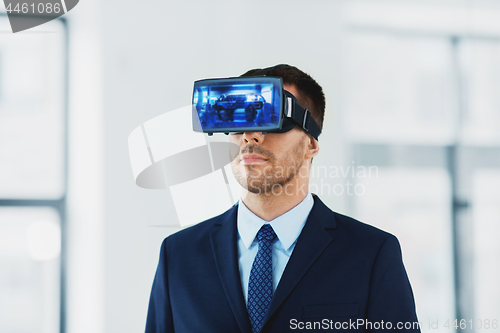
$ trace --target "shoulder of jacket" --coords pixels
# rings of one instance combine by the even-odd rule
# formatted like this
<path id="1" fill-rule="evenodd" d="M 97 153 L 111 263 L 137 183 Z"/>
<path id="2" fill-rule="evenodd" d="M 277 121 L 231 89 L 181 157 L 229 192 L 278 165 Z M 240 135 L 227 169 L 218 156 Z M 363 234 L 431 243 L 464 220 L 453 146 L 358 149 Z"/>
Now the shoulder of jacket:
<path id="1" fill-rule="evenodd" d="M 341 229 L 348 233 L 356 235 L 363 238 L 369 239 L 375 242 L 384 242 L 390 238 L 398 239 L 394 235 L 377 227 L 358 220 L 349 216 L 334 212 L 337 224 L 337 228 Z"/>
<path id="2" fill-rule="evenodd" d="M 185 238 L 193 239 L 210 233 L 214 230 L 214 226 L 227 220 L 227 215 L 235 208 L 236 204 L 229 209 L 223 213 L 196 224 L 189 226 L 170 235 L 166 238 L 168 241 L 181 240 Z"/>

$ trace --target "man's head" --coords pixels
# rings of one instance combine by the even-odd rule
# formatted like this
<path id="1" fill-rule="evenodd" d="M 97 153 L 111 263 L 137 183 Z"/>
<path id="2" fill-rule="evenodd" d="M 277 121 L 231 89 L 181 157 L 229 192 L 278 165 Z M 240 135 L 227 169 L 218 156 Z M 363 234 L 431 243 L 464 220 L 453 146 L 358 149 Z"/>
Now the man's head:
<path id="1" fill-rule="evenodd" d="M 242 134 L 231 134 L 229 140 L 240 147 L 240 154 L 232 161 L 231 166 L 234 174 L 239 183 L 251 193 L 260 194 L 280 194 L 289 191 L 297 191 L 299 186 L 307 194 L 307 187 L 303 189 L 304 185 L 308 186 L 310 161 L 319 151 L 318 141 L 300 127 L 297 126 L 291 130 L 283 133 L 246 132 Z M 310 110 L 313 118 L 321 130 L 323 122 L 325 107 L 325 98 L 321 87 L 307 74 L 295 67 L 287 65 L 278 65 L 268 69 L 266 76 L 282 77 L 284 89 L 294 95 L 302 107 Z M 252 69 L 241 76 L 248 76 L 261 75 L 262 69 Z"/>

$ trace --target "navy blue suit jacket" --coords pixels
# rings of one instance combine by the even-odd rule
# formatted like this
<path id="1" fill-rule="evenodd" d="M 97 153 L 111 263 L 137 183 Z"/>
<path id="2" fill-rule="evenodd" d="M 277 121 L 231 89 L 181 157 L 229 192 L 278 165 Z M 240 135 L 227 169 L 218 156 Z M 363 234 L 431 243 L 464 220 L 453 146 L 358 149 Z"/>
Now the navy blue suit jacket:
<path id="1" fill-rule="evenodd" d="M 350 332 L 385 332 L 389 321 L 394 331 L 400 322 L 408 328 L 410 323 L 414 328 L 398 330 L 402 332 L 420 332 L 412 322 L 417 322 L 413 294 L 403 263 L 399 242 L 393 235 L 330 210 L 314 195 L 314 204 L 275 292 L 261 332 L 295 332 L 301 328 L 313 327 L 319 332 L 335 327 Z M 152 287 L 145 333 L 187 332 L 251 333 L 251 327 L 242 291 L 238 265 L 237 232 L 236 220 L 237 204 L 223 214 L 169 236 L 162 243 L 159 263 Z"/>

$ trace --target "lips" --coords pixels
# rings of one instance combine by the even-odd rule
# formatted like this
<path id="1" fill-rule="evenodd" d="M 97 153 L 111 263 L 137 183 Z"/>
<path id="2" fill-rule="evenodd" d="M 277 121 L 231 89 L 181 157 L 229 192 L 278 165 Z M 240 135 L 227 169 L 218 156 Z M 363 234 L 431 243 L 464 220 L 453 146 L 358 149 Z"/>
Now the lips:
<path id="1" fill-rule="evenodd" d="M 242 155 L 242 162 L 246 164 L 249 164 L 262 163 L 267 161 L 267 159 L 260 155 L 256 154 L 246 154 Z"/>

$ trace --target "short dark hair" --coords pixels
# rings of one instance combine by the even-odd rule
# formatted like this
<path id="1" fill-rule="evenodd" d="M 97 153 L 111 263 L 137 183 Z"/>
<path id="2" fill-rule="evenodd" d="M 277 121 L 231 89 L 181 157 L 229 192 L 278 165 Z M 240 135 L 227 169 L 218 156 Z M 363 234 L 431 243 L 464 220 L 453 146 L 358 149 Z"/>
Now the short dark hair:
<path id="1" fill-rule="evenodd" d="M 299 93 L 299 96 L 295 96 L 302 107 L 310 110 L 313 118 L 316 122 L 319 128 L 321 134 L 323 125 L 326 102 L 322 87 L 310 76 L 296 67 L 285 64 L 281 64 L 267 68 L 266 76 L 281 77 L 283 81 L 283 84 L 294 85 Z M 243 77 L 261 75 L 263 69 L 252 69 L 240 76 Z"/>

